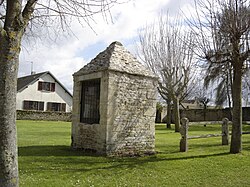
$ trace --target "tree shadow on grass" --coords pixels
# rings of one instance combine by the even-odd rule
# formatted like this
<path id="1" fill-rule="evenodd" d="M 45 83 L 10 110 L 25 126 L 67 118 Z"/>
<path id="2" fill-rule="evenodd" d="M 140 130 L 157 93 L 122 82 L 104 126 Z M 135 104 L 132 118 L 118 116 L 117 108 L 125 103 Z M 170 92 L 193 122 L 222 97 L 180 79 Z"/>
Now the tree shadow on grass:
<path id="1" fill-rule="evenodd" d="M 179 161 L 193 159 L 203 159 L 211 157 L 218 157 L 228 155 L 229 153 L 222 152 L 222 153 L 203 154 L 197 155 L 187 155 L 186 153 L 182 153 L 175 155 L 174 154 L 158 153 L 159 154 L 143 157 L 111 157 L 97 156 L 89 153 L 85 153 L 80 151 L 73 151 L 70 147 L 66 146 L 31 146 L 27 147 L 19 147 L 19 157 L 26 157 L 21 162 L 33 173 L 37 173 L 50 171 L 73 172 L 87 172 L 92 171 L 107 170 L 128 169 L 132 169 L 138 167 L 148 167 L 147 163 L 155 163 L 164 162 L 161 164 L 167 164 L 167 162 L 175 161 Z M 43 167 L 41 167 L 41 162 L 42 164 Z"/>
<path id="2" fill-rule="evenodd" d="M 216 153 L 218 154 L 203 155 L 191 156 L 187 156 L 171 158 L 162 157 L 150 156 L 142 159 L 137 157 L 133 158 L 109 158 L 108 162 L 95 161 L 91 160 L 85 160 L 84 158 L 84 165 L 82 160 L 78 162 L 74 160 L 74 164 L 70 163 L 71 167 L 65 167 L 61 168 L 61 170 L 69 172 L 81 172 L 96 171 L 105 170 L 109 171 L 114 169 L 115 170 L 131 169 L 139 167 L 148 167 L 149 162 L 150 163 L 154 163 L 163 162 L 162 164 L 167 164 L 167 162 L 176 161 L 200 159 L 205 159 L 209 157 L 218 157 L 227 155 L 230 153 Z M 65 162 L 65 160 L 59 160 L 61 159 L 57 160 L 57 165 L 60 161 L 59 165 L 63 165 L 70 164 Z M 46 171 L 51 170 L 50 168 L 44 168 L 42 169 Z M 50 164 L 53 165 L 53 163 Z M 41 170 L 41 168 L 38 169 Z"/>
<path id="3" fill-rule="evenodd" d="M 28 146 L 18 147 L 18 155 L 21 156 L 99 156 L 95 154 L 93 154 L 93 152 L 86 152 L 78 150 L 73 150 L 70 146 L 62 145 L 49 146 L 45 145 L 39 145 L 37 146 Z"/>
<path id="4" fill-rule="evenodd" d="M 149 156 L 139 157 L 106 157 L 102 155 L 98 155 L 91 153 L 87 153 L 82 151 L 76 150 L 72 150 L 69 146 L 65 146 L 61 145 L 63 146 L 33 146 L 19 147 L 18 150 L 18 155 L 21 157 L 25 157 L 29 156 L 34 157 L 38 156 L 41 157 L 46 157 L 50 156 L 57 157 L 65 157 L 69 156 L 70 157 L 75 156 L 82 157 L 86 156 L 87 157 L 101 157 L 117 161 L 122 161 L 127 160 L 131 161 L 135 160 L 135 162 L 137 162 L 141 160 L 141 162 L 151 162 L 169 160 L 169 161 L 174 160 L 181 160 L 199 158 L 203 158 L 216 156 L 220 156 L 230 154 L 228 153 L 220 153 L 203 155 L 189 156 L 187 156 L 183 155 L 183 157 L 173 158 L 167 158 L 167 154 L 179 153 L 178 149 L 167 152 L 157 152 L 157 154 Z M 165 158 L 160 158 L 156 156 L 161 154 L 165 154 Z"/>

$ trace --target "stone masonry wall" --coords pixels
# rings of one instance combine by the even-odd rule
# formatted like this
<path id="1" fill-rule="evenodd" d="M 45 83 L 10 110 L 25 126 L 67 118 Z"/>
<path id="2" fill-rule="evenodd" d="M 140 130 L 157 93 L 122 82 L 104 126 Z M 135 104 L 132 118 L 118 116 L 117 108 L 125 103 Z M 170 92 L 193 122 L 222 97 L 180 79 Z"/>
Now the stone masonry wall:
<path id="1" fill-rule="evenodd" d="M 225 117 L 229 119 L 229 120 L 233 120 L 232 119 L 231 113 L 229 108 L 224 108 L 226 109 L 205 109 L 207 110 L 199 109 L 194 109 L 180 110 L 181 116 L 182 117 L 187 117 L 191 122 L 210 121 L 220 121 Z M 250 121 L 250 107 L 242 107 L 242 120 L 245 121 Z M 163 120 L 162 118 L 162 122 L 166 123 L 166 114 L 162 114 Z M 174 116 L 172 111 L 172 122 L 174 122 Z"/>
<path id="2" fill-rule="evenodd" d="M 94 73 L 80 76 L 74 76 L 73 108 L 72 125 L 72 145 L 71 145 L 73 149 L 79 149 L 85 151 L 89 151 L 105 155 L 106 153 L 106 130 L 107 98 L 107 72 L 98 72 Z M 87 80 L 95 79 L 100 77 L 101 81 L 100 106 L 100 124 L 88 124 L 80 122 L 81 92 L 81 85 L 82 81 Z"/>
<path id="3" fill-rule="evenodd" d="M 132 75 L 125 73 L 114 72 L 110 72 L 109 77 L 108 98 L 107 135 L 107 155 L 135 155 L 150 154 L 154 153 L 155 143 L 155 123 L 156 91 L 156 87 L 157 83 L 156 79 L 140 76 Z"/>
<path id="4" fill-rule="evenodd" d="M 199 109 L 182 110 L 181 112 L 181 116 L 189 118 L 190 121 L 220 121 L 224 118 L 226 117 L 230 120 L 232 120 L 232 118 L 229 107 L 224 109 L 209 109 L 205 110 Z M 250 121 L 250 107 L 242 107 L 242 120 L 245 121 Z"/>
<path id="5" fill-rule="evenodd" d="M 72 115 L 70 111 L 70 113 L 60 112 L 42 111 L 33 111 L 17 110 L 17 120 L 34 120 L 51 121 L 66 121 L 70 122 L 71 120 Z"/>

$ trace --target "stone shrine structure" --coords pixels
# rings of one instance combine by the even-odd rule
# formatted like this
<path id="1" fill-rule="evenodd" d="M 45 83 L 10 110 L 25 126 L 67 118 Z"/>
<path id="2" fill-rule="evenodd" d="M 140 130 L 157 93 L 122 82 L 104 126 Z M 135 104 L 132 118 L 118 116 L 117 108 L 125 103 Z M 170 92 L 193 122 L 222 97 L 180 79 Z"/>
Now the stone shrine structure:
<path id="1" fill-rule="evenodd" d="M 74 79 L 73 105 L 72 120 L 72 149 L 81 149 L 85 151 L 92 151 L 96 153 L 111 156 L 129 156 L 149 154 L 153 154 L 155 150 L 155 123 L 157 83 L 157 77 L 133 57 L 119 42 L 113 42 L 107 49 L 100 53 L 89 63 L 73 75 Z"/>

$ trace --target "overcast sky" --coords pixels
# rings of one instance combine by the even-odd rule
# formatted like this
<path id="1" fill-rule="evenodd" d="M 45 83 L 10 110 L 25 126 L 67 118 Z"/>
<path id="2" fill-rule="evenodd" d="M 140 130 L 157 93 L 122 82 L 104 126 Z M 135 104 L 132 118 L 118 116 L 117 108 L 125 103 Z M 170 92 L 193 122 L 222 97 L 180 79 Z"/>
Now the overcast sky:
<path id="1" fill-rule="evenodd" d="M 71 92 L 72 92 L 73 83 L 72 74 L 80 69 L 100 52 L 104 50 L 108 45 L 114 41 L 120 41 L 127 49 L 133 53 L 135 53 L 135 42 L 136 42 L 139 29 L 157 19 L 161 11 L 169 12 L 170 15 L 174 15 L 181 9 L 184 11 L 189 11 L 188 7 L 190 0 L 132 0 L 125 4 L 115 5 L 111 10 L 113 21 L 113 23 L 104 21 L 102 15 L 96 15 L 95 18 L 96 23 L 91 24 L 96 33 L 88 27 L 83 27 L 73 21 L 71 29 L 74 33 L 75 36 L 61 36 L 55 42 L 46 37 L 36 41 L 36 43 L 32 42 L 28 45 L 24 40 L 20 58 L 19 73 L 19 77 L 29 75 L 31 71 L 31 62 L 33 62 L 33 71 L 38 72 L 49 71 L 56 76 L 57 79 Z"/>

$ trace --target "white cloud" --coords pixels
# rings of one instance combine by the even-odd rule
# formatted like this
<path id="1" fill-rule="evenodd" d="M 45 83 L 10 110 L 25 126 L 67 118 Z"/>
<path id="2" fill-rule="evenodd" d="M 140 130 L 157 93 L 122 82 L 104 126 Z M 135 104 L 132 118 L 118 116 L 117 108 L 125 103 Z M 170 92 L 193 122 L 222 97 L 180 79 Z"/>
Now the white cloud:
<path id="1" fill-rule="evenodd" d="M 67 37 L 59 37 L 55 43 L 52 39 L 49 42 L 48 38 L 44 38 L 36 43 L 32 43 L 31 45 L 27 45 L 27 42 L 23 42 L 23 49 L 20 56 L 20 61 L 19 76 L 27 75 L 30 74 L 31 65 L 30 61 L 32 60 L 35 72 L 50 71 L 72 92 L 72 74 L 78 70 L 91 59 L 89 57 L 93 58 L 99 51 L 94 51 L 87 55 L 83 53 L 88 49 L 89 46 L 94 46 L 99 43 L 107 45 L 116 40 L 123 42 L 129 49 L 134 50 L 134 47 L 130 44 L 135 41 L 128 42 L 137 36 L 137 30 L 142 27 L 147 23 L 152 23 L 163 9 L 174 8 L 176 9 L 175 0 L 133 0 L 128 3 L 116 5 L 110 10 L 113 18 L 113 24 L 105 22 L 102 15 L 95 15 L 94 18 L 97 24 L 92 24 L 93 29 L 96 31 L 97 35 L 87 26 L 83 28 L 77 23 L 77 19 L 72 21 L 71 29 L 74 33 L 75 36 L 71 35 L 67 35 Z M 52 38 L 62 33 L 56 33 L 54 36 L 52 32 Z"/>

